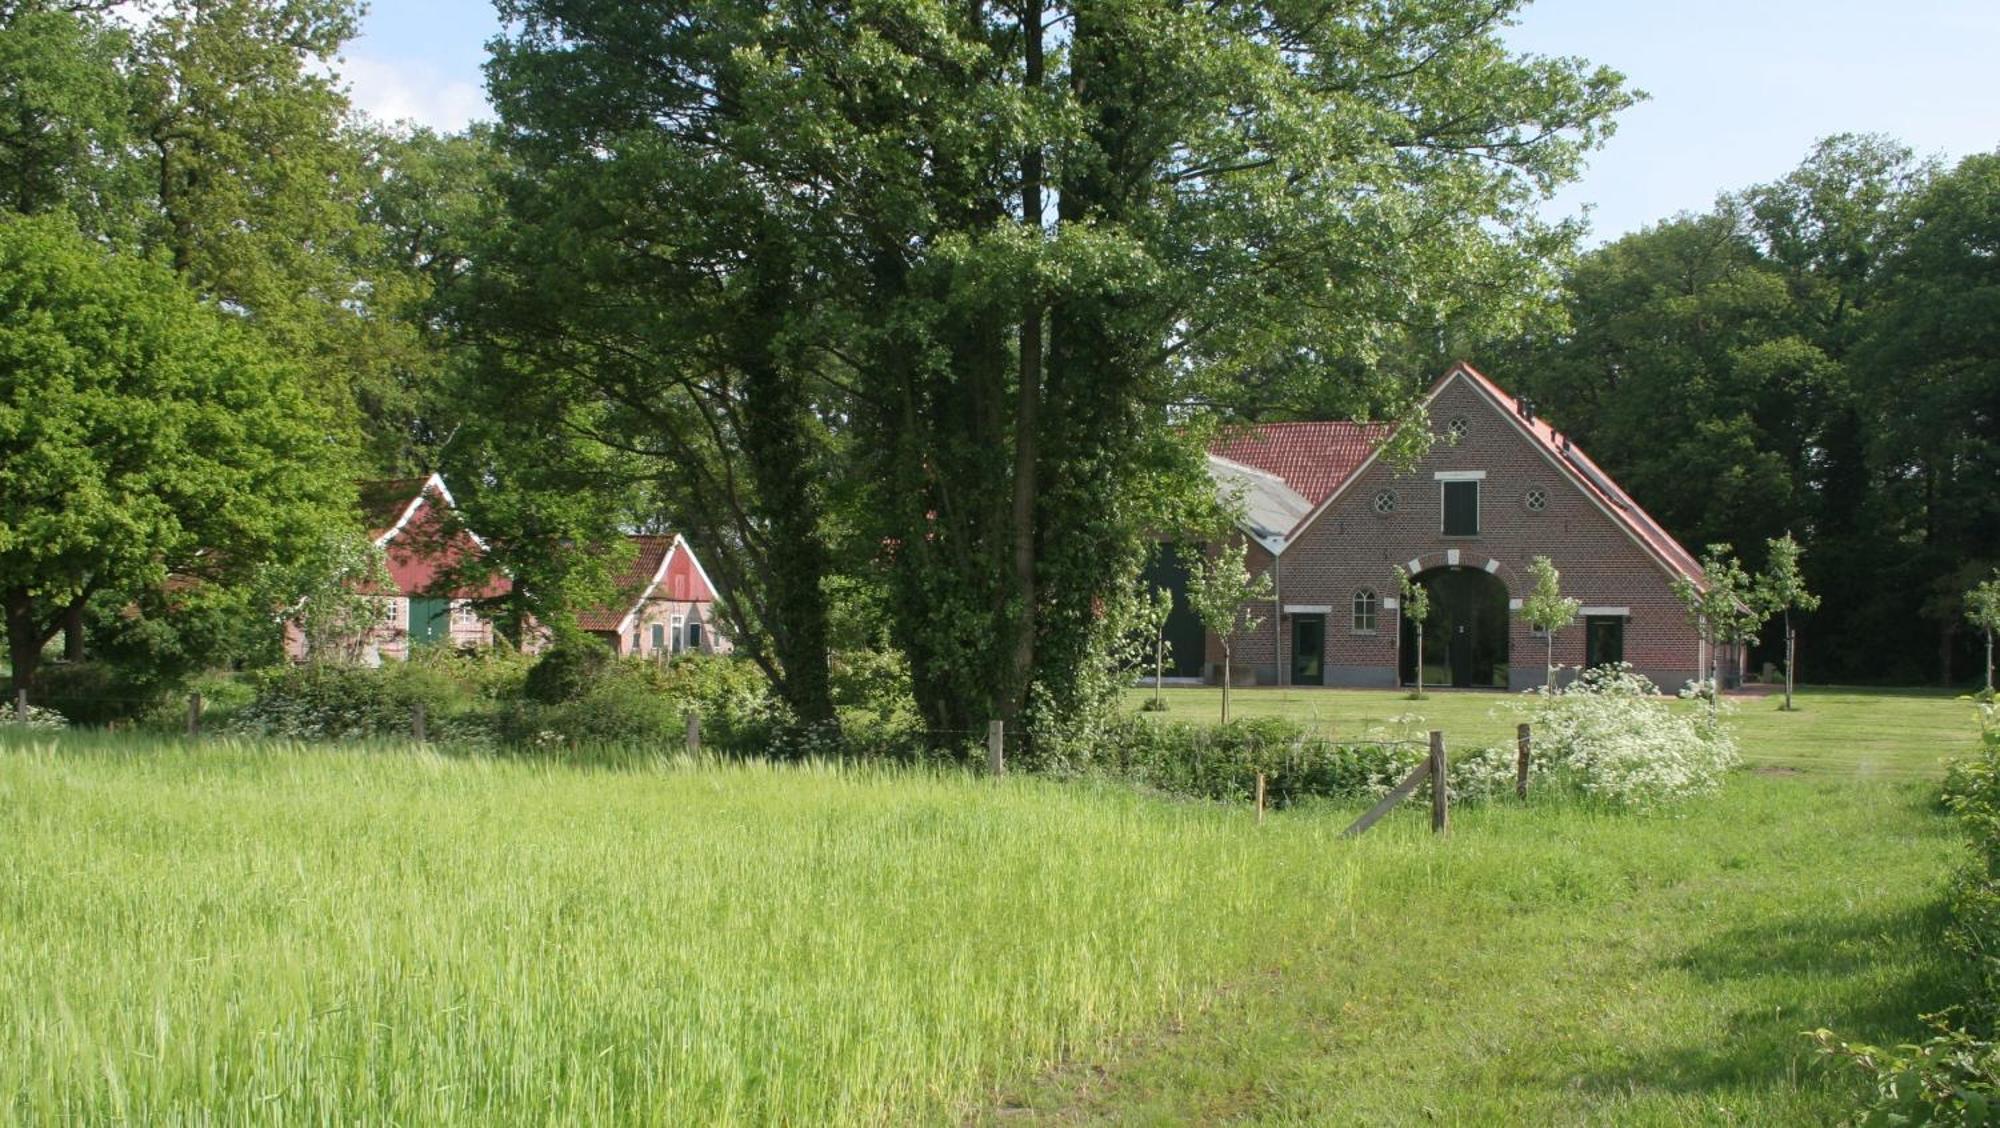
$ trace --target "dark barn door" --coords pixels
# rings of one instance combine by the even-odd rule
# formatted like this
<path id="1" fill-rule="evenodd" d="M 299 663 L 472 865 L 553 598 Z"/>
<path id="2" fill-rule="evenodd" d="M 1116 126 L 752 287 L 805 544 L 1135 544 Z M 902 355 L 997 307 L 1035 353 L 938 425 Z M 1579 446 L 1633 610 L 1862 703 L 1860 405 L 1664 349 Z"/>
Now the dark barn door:
<path id="1" fill-rule="evenodd" d="M 1165 627 L 1167 649 L 1165 672 L 1168 677 L 1197 678 L 1203 676 L 1206 652 L 1206 631 L 1187 600 L 1189 576 L 1176 544 L 1163 544 L 1144 572 L 1143 581 L 1148 589 L 1156 587 L 1170 592 L 1173 598 L 1173 607 Z M 1150 676 L 1151 660 L 1146 663 L 1146 674 Z"/>
<path id="2" fill-rule="evenodd" d="M 1482 569 L 1453 566 L 1423 572 L 1415 578 L 1430 593 L 1430 612 L 1423 629 L 1424 684 L 1467 688 L 1504 688 L 1508 685 L 1509 639 L 1508 593 L 1502 580 Z M 1413 620 L 1402 618 L 1401 675 L 1404 684 L 1416 683 L 1416 628 Z"/>
<path id="3" fill-rule="evenodd" d="M 1324 685 L 1325 616 L 1321 614 L 1300 614 L 1292 616 L 1292 657 L 1291 680 L 1293 685 Z"/>
<path id="4" fill-rule="evenodd" d="M 1586 618 L 1586 664 L 1588 668 L 1622 662 L 1624 658 L 1623 652 L 1625 619 L 1621 616 L 1591 616 Z"/>

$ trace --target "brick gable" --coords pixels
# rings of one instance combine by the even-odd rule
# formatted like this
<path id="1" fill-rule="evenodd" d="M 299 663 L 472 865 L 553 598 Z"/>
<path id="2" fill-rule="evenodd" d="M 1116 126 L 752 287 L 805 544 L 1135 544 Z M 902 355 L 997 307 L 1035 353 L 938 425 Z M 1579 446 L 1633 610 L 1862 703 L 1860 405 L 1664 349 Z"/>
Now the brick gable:
<path id="1" fill-rule="evenodd" d="M 1252 565 L 1274 570 L 1279 605 L 1326 614 L 1326 684 L 1396 685 L 1401 623 L 1388 602 L 1397 598 L 1396 566 L 1481 568 L 1498 578 L 1513 602 L 1527 596 L 1527 564 L 1536 555 L 1548 555 L 1562 573 L 1565 592 L 1593 608 L 1623 612 L 1625 659 L 1669 691 L 1698 674 L 1699 642 L 1669 586 L 1676 575 L 1700 576 L 1691 557 L 1606 475 L 1543 421 L 1521 416 L 1518 403 L 1471 368 L 1459 365 L 1435 385 L 1429 399 L 1431 423 L 1440 439 L 1415 467 L 1400 470 L 1372 454 L 1358 465 L 1293 533 L 1278 556 L 1253 550 Z M 1291 615 L 1268 613 L 1262 627 L 1237 643 L 1237 661 L 1265 682 L 1289 680 Z M 1480 530 L 1473 536 L 1446 536 L 1441 530 L 1442 474 L 1478 477 Z M 1515 615 L 1507 628 L 1511 688 L 1524 688 L 1541 682 L 1546 643 Z M 1575 667 L 1586 660 L 1582 621 L 1557 634 L 1556 661 Z M 1355 633 L 1351 617 L 1355 593 L 1367 589 L 1381 601 L 1374 634 Z M 1378 510 L 1377 497 L 1387 493 L 1394 501 Z M 1460 421 L 1464 437 L 1445 442 Z M 1541 506 L 1529 506 L 1531 490 Z"/>

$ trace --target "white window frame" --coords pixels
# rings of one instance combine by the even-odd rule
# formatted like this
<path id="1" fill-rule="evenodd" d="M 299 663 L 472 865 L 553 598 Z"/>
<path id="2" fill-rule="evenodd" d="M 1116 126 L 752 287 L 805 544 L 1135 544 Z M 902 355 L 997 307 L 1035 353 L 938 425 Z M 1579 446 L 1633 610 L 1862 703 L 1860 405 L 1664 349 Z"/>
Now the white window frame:
<path id="1" fill-rule="evenodd" d="M 1383 603 L 1378 592 L 1371 587 L 1364 586 L 1355 590 L 1350 600 L 1350 634 L 1360 636 L 1372 636 L 1379 634 L 1379 621 Z M 1365 596 L 1366 626 L 1362 625 Z"/>
<path id="2" fill-rule="evenodd" d="M 668 649 L 670 653 L 681 653 L 684 648 L 685 614 L 677 611 L 671 615 L 668 636 Z"/>

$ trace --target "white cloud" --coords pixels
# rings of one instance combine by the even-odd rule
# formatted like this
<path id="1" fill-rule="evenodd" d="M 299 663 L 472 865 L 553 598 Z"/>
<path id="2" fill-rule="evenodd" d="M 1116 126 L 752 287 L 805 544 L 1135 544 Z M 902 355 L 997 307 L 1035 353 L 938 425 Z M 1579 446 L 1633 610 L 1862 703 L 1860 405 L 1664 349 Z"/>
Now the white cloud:
<path id="1" fill-rule="evenodd" d="M 408 120 L 444 132 L 458 131 L 474 120 L 493 117 L 483 90 L 478 84 L 448 76 L 431 64 L 409 60 L 391 62 L 362 56 L 347 56 L 338 69 L 350 86 L 350 100 L 355 107 L 385 124 Z"/>

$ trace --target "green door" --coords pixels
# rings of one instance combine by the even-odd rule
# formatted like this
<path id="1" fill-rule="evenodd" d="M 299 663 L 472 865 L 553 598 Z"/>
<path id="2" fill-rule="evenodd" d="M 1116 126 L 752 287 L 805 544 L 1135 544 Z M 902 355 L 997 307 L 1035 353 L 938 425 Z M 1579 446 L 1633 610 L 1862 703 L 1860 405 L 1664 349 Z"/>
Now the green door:
<path id="1" fill-rule="evenodd" d="M 450 632 L 450 600 L 444 598 L 414 597 L 409 598 L 410 615 L 409 638 L 412 645 L 448 641 Z"/>

